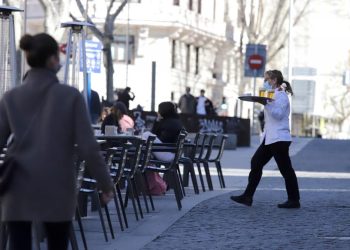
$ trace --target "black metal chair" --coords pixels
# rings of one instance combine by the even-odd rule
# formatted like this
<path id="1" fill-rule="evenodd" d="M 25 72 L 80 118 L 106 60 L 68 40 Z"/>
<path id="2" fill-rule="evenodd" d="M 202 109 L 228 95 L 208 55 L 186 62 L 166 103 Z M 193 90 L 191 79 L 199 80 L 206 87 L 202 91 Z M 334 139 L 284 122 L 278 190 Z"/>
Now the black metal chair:
<path id="1" fill-rule="evenodd" d="M 211 177 L 210 173 L 209 164 L 209 159 L 212 153 L 213 146 L 216 135 L 210 134 L 206 134 L 203 140 L 202 145 L 201 152 L 198 158 L 195 159 L 196 165 L 197 163 L 198 168 L 200 168 L 200 164 L 202 164 L 204 168 L 206 176 L 208 186 L 209 190 L 213 191 L 213 186 Z"/>
<path id="2" fill-rule="evenodd" d="M 110 175 L 112 178 L 113 184 L 113 198 L 116 209 L 118 220 L 120 225 L 121 231 L 124 231 L 123 220 L 122 222 L 121 211 L 122 211 L 123 216 L 126 228 L 128 225 L 125 211 L 123 206 L 123 202 L 121 197 L 120 188 L 118 193 L 119 184 L 121 180 L 126 162 L 127 155 L 128 151 L 128 147 L 125 145 L 122 147 L 107 149 L 106 155 L 106 159 L 107 165 L 110 170 Z"/>
<path id="3" fill-rule="evenodd" d="M 181 177 L 178 169 L 179 160 L 183 152 L 183 147 L 186 135 L 182 133 L 178 137 L 178 139 L 174 147 L 169 147 L 169 145 L 165 145 L 164 147 L 169 149 L 162 150 L 165 152 L 174 152 L 174 159 L 170 162 L 166 162 L 158 160 L 153 159 L 149 161 L 151 165 L 147 166 L 144 171 L 153 171 L 166 174 L 168 175 L 171 186 L 173 187 L 177 204 L 179 211 L 182 207 L 181 200 L 183 197 L 183 190 Z M 163 146 L 162 145 L 160 143 L 159 147 Z"/>
<path id="4" fill-rule="evenodd" d="M 133 140 L 133 147 L 128 154 L 128 158 L 126 167 L 124 169 L 123 178 L 125 178 L 127 182 L 126 193 L 124 203 L 124 207 L 127 207 L 129 196 L 131 200 L 134 210 L 135 215 L 137 222 L 139 219 L 136 205 L 137 202 L 137 205 L 140 215 L 141 218 L 143 218 L 143 214 L 139 197 L 139 192 L 136 183 L 135 179 L 135 175 L 138 169 L 141 156 L 143 140 L 141 139 L 137 140 Z"/>
<path id="5" fill-rule="evenodd" d="M 219 135 L 221 136 L 219 144 L 217 145 L 218 147 L 218 154 L 213 158 L 208 160 L 209 163 L 214 163 L 216 167 L 218 175 L 220 186 L 221 188 L 225 188 L 225 184 L 224 177 L 222 172 L 221 161 L 222 156 L 224 151 L 225 143 L 227 139 L 227 135 Z"/>
<path id="6" fill-rule="evenodd" d="M 147 195 L 148 195 L 150 202 L 152 210 L 155 210 L 152 196 L 149 189 L 148 181 L 146 176 L 146 172 L 145 170 L 148 165 L 151 158 L 152 152 L 152 147 L 154 142 L 156 138 L 156 136 L 149 136 L 147 139 L 146 144 L 142 151 L 142 154 L 138 170 L 137 171 L 135 176 L 136 178 L 140 182 L 141 190 L 144 200 L 147 212 L 149 213 L 149 208 L 147 199 Z"/>

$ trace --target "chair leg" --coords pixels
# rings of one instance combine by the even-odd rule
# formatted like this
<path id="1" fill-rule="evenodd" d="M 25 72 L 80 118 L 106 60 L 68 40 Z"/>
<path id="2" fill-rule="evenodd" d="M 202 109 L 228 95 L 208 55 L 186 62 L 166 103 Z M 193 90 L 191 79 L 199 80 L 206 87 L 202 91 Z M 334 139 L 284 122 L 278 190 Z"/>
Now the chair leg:
<path id="1" fill-rule="evenodd" d="M 177 173 L 179 180 L 180 188 L 182 192 L 183 196 L 186 196 L 185 189 L 183 183 L 182 177 L 180 172 L 179 165 L 177 165 Z"/>
<path id="2" fill-rule="evenodd" d="M 69 235 L 70 243 L 71 241 L 71 246 L 72 250 L 77 250 L 79 249 L 76 237 L 74 230 L 73 223 L 71 223 Z"/>
<path id="3" fill-rule="evenodd" d="M 131 196 L 130 199 L 131 199 L 134 211 L 136 220 L 138 221 L 139 220 L 138 213 L 136 208 L 135 197 L 134 190 L 133 190 L 131 181 L 128 177 L 127 182 L 127 191 L 126 195 L 130 192 L 131 192 Z M 125 203 L 124 206 L 125 208 Z"/>
<path id="4" fill-rule="evenodd" d="M 220 187 L 221 188 L 223 188 L 222 178 L 221 175 L 220 170 L 217 163 L 218 162 L 214 162 L 215 164 L 218 176 Z"/>
<path id="5" fill-rule="evenodd" d="M 80 213 L 78 208 L 77 206 L 76 213 L 76 220 L 77 220 L 80 231 L 81 237 L 83 242 L 84 248 L 86 250 L 88 250 L 87 243 L 83 227 Z"/>
<path id="6" fill-rule="evenodd" d="M 126 215 L 125 209 L 123 205 L 123 201 L 120 188 L 119 185 L 120 184 L 116 184 L 116 189 L 117 193 L 120 206 L 121 210 L 122 210 L 122 214 L 124 219 L 125 227 L 128 228 L 128 223 Z"/>
<path id="7" fill-rule="evenodd" d="M 175 171 L 171 171 L 172 179 L 174 183 L 173 182 L 175 196 L 178 208 L 178 210 L 181 210 L 182 208 L 181 199 L 179 183 L 176 169 Z"/>
<path id="8" fill-rule="evenodd" d="M 188 165 L 190 164 L 186 163 L 183 163 L 183 185 L 184 187 L 188 187 L 189 183 L 189 174 L 190 170 Z"/>
<path id="9" fill-rule="evenodd" d="M 142 196 L 143 196 L 144 201 L 147 213 L 149 213 L 150 212 L 147 199 L 147 191 L 146 184 L 141 173 L 139 172 L 138 171 L 136 178 L 137 178 L 136 181 L 140 184 Z"/>
<path id="10" fill-rule="evenodd" d="M 146 189 L 146 193 L 147 191 L 150 201 L 152 210 L 154 211 L 155 209 L 152 196 L 149 189 L 149 186 L 147 178 L 146 173 L 141 174 L 143 175 L 143 178 L 145 183 Z"/>
<path id="11" fill-rule="evenodd" d="M 104 207 L 107 219 L 107 220 L 109 227 L 111 233 L 112 239 L 115 239 L 114 232 L 112 225 L 112 222 L 111 222 L 109 210 L 107 204 L 105 204 Z"/>
<path id="12" fill-rule="evenodd" d="M 211 192 L 213 190 L 213 186 L 211 177 L 210 173 L 209 166 L 208 162 L 205 162 L 204 160 L 203 164 L 206 176 L 208 187 Z"/>
<path id="13" fill-rule="evenodd" d="M 104 219 L 103 217 L 101 205 L 99 201 L 99 195 L 97 191 L 95 191 L 93 195 L 96 199 L 97 203 L 97 208 L 99 215 L 101 223 L 101 224 L 103 231 L 106 243 L 107 241 L 108 243 L 108 238 L 106 229 Z"/>
<path id="14" fill-rule="evenodd" d="M 135 197 L 139 211 L 141 219 L 142 217 L 143 219 L 143 214 L 141 204 L 140 202 L 138 189 L 136 183 L 135 178 L 131 179 L 131 181 L 132 187 L 134 191 Z"/>
<path id="15" fill-rule="evenodd" d="M 215 163 L 217 167 L 218 170 L 219 168 L 221 179 L 223 189 L 224 188 L 226 188 L 224 178 L 222 171 L 221 162 L 219 161 Z"/>
<path id="16" fill-rule="evenodd" d="M 118 218 L 119 223 L 120 225 L 121 231 L 124 231 L 124 228 L 121 216 L 119 204 L 118 203 L 116 190 L 117 189 L 113 188 L 113 198 L 115 205 Z"/>
<path id="17" fill-rule="evenodd" d="M 199 162 L 196 162 L 197 167 L 198 171 L 201 184 L 203 192 L 205 192 L 205 188 L 203 178 L 201 171 L 200 164 Z"/>
<path id="18" fill-rule="evenodd" d="M 188 168 L 187 166 L 188 171 L 191 176 L 192 183 L 195 193 L 195 194 L 199 194 L 199 189 L 195 173 L 193 165 L 193 162 L 192 164 L 188 164 Z"/>

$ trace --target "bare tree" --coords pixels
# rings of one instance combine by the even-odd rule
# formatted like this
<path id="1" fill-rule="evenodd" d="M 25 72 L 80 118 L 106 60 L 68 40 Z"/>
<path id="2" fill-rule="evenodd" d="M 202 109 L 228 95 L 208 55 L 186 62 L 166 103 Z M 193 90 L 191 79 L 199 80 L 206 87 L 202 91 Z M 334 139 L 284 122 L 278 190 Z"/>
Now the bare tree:
<path id="1" fill-rule="evenodd" d="M 114 5 L 116 1 L 114 0 L 110 0 L 108 4 L 107 11 L 104 24 L 102 29 L 101 29 L 95 25 L 94 27 L 89 27 L 95 36 L 103 43 L 104 65 L 106 69 L 107 89 L 107 100 L 112 102 L 113 98 L 113 79 L 114 69 L 111 49 L 114 38 L 113 33 L 114 35 L 115 21 L 116 19 L 128 2 L 128 0 L 123 0 L 119 7 L 115 9 Z M 81 0 L 76 0 L 77 5 L 82 15 L 82 16 L 86 17 L 88 22 L 94 24 L 90 16 L 88 16 L 86 8 L 83 5 Z M 77 18 L 72 16 L 74 20 Z"/>
<path id="2" fill-rule="evenodd" d="M 54 37 L 60 42 L 62 38 L 65 30 L 60 27 L 62 20 L 65 20 L 69 18 L 70 6 L 70 0 L 38 0 L 44 10 L 45 31 Z"/>
<path id="3" fill-rule="evenodd" d="M 330 103 L 331 103 L 334 110 L 334 116 L 337 120 L 337 121 L 339 129 L 341 132 L 344 121 L 350 117 L 350 88 L 347 88 L 344 92 L 339 95 L 333 96 L 330 97 Z"/>
<path id="4" fill-rule="evenodd" d="M 269 5 L 266 5 L 266 1 L 262 0 L 238 0 L 238 22 L 240 31 L 240 38 L 238 48 L 236 52 L 236 59 L 237 67 L 240 67 L 241 76 L 239 82 L 239 94 L 243 94 L 245 87 L 245 83 L 243 74 L 244 64 L 244 51 L 246 43 L 259 44 L 266 44 L 268 48 L 267 54 L 268 52 L 267 62 L 271 62 L 286 45 L 289 33 L 287 28 L 289 15 L 289 1 L 283 0 L 269 1 Z M 298 0 L 294 0 L 295 14 L 293 22 L 293 26 L 297 25 L 301 19 L 305 15 L 311 0 L 305 0 L 300 2 L 300 5 L 297 4 Z"/>

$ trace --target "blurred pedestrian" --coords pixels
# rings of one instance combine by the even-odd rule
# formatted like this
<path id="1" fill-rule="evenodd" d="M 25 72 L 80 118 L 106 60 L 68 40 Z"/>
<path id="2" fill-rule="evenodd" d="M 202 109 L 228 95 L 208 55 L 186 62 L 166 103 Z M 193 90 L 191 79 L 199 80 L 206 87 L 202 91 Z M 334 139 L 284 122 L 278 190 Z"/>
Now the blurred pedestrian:
<path id="1" fill-rule="evenodd" d="M 101 127 L 101 131 L 105 134 L 105 126 L 110 125 L 118 127 L 118 131 L 121 132 L 126 132 L 128 128 L 134 128 L 134 122 L 132 118 L 128 115 L 128 111 L 124 103 L 118 101 L 117 100 L 111 109 L 110 114 L 106 116 L 102 123 Z"/>
<path id="2" fill-rule="evenodd" d="M 201 90 L 200 91 L 200 95 L 201 96 L 197 97 L 197 103 L 196 110 L 197 114 L 202 115 L 212 115 L 216 114 L 212 101 L 209 98 L 205 97 L 205 90 L 203 89 Z"/>
<path id="3" fill-rule="evenodd" d="M 130 87 L 126 87 L 124 90 L 119 93 L 118 94 L 118 101 L 124 103 L 128 111 L 129 109 L 130 104 L 129 102 L 134 100 L 135 98 L 135 96 L 133 92 L 131 92 L 131 88 Z"/>
<path id="4" fill-rule="evenodd" d="M 31 249 L 31 222 L 36 221 L 43 222 L 48 240 L 48 249 L 67 249 L 71 222 L 76 210 L 76 167 L 73 159 L 76 152 L 75 146 L 76 144 L 80 158 L 86 161 L 90 171 L 97 180 L 102 191 L 102 199 L 107 203 L 112 197 L 112 185 L 109 174 L 106 169 L 104 160 L 99 153 L 99 146 L 94 137 L 83 96 L 76 89 L 66 85 L 60 84 L 56 74 L 60 68 L 58 46 L 57 42 L 49 35 L 43 33 L 32 36 L 28 35 L 23 36 L 20 41 L 20 47 L 25 53 L 28 65 L 32 68 L 26 74 L 23 84 L 7 92 L 0 101 L 0 151 L 7 146 L 7 153 L 15 158 L 16 166 L 10 184 L 1 196 L 1 221 L 7 224 L 9 235 L 9 249 Z M 10 134 L 15 135 L 12 143 L 7 145 Z"/>
<path id="5" fill-rule="evenodd" d="M 99 94 L 95 91 L 91 89 L 91 93 L 89 101 L 89 106 L 90 116 L 92 124 L 96 124 L 99 120 L 100 116 L 101 118 L 102 106 L 100 100 Z"/>
<path id="6" fill-rule="evenodd" d="M 188 114 L 196 114 L 196 108 L 197 102 L 195 97 L 190 93 L 191 91 L 190 87 L 186 87 L 186 93 L 180 97 L 179 101 L 178 106 L 181 112 L 181 113 Z"/>
<path id="7" fill-rule="evenodd" d="M 253 156 L 251 162 L 251 169 L 248 180 L 248 184 L 243 194 L 238 196 L 231 196 L 231 199 L 236 202 L 249 206 L 251 206 L 253 201 L 253 196 L 262 176 L 263 168 L 273 156 L 281 173 L 285 181 L 286 188 L 288 197 L 287 201 L 278 205 L 279 208 L 300 208 L 300 198 L 297 178 L 294 170 L 292 166 L 289 154 L 289 148 L 292 140 L 291 137 L 289 125 L 290 104 L 289 102 L 288 93 L 293 95 L 293 92 L 290 83 L 284 80 L 282 73 L 278 70 L 270 70 L 265 73 L 265 79 L 274 91 L 274 99 L 271 101 L 261 103 L 265 105 L 264 110 L 265 123 L 264 130 L 262 137 L 262 142 Z"/>

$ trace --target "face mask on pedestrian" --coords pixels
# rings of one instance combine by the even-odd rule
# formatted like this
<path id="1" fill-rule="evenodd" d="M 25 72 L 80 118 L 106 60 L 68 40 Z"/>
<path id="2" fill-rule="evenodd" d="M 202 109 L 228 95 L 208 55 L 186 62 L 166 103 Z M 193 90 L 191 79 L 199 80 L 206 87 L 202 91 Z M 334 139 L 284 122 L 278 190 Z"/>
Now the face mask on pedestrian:
<path id="1" fill-rule="evenodd" d="M 272 90 L 272 87 L 268 81 L 265 81 L 264 83 L 264 87 L 263 85 L 264 89 L 268 90 Z"/>

